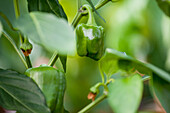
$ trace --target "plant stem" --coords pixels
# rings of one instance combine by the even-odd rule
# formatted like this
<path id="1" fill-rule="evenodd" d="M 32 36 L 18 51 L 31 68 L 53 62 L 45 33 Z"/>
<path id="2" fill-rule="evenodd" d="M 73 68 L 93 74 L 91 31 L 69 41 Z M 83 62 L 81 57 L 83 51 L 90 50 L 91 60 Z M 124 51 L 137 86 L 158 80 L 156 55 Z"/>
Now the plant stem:
<path id="1" fill-rule="evenodd" d="M 83 16 L 87 15 L 89 13 L 87 11 L 79 10 L 82 8 L 78 9 L 78 11 L 76 15 L 71 24 L 74 28 L 75 28 Z M 95 6 L 95 8 L 96 10 L 100 8 L 110 1 L 111 0 L 104 0 L 100 2 Z M 92 11 L 94 11 L 93 9 Z M 78 0 L 78 2 L 79 2 L 79 1 Z"/>
<path id="2" fill-rule="evenodd" d="M 15 44 L 15 43 L 11 37 L 4 31 L 2 33 L 12 45 L 18 54 L 21 60 L 27 69 L 28 69 L 28 66 L 25 60 L 20 52 Z"/>
<path id="3" fill-rule="evenodd" d="M 92 102 L 88 105 L 78 112 L 79 113 L 84 113 L 88 111 L 94 107 L 95 106 L 106 98 L 108 97 L 106 96 L 108 95 L 104 94 L 98 98 L 94 101 Z"/>
<path id="4" fill-rule="evenodd" d="M 18 0 L 13 0 L 14 4 L 15 14 L 17 19 L 20 15 L 20 12 L 19 7 Z"/>
<path id="5" fill-rule="evenodd" d="M 54 65 L 56 62 L 58 58 L 59 57 L 57 52 L 55 51 L 53 54 L 53 55 L 50 60 L 48 64 L 50 66 L 54 66 Z"/>
<path id="6" fill-rule="evenodd" d="M 0 11 L 0 16 L 4 19 L 10 28 L 15 31 L 19 31 L 15 28 L 14 28 L 9 20 L 6 15 L 1 12 Z"/>
<path id="7" fill-rule="evenodd" d="M 13 0 L 14 4 L 15 14 L 17 19 L 20 15 L 19 4 L 18 0 Z M 30 68 L 32 67 L 32 66 L 29 56 L 25 56 L 25 59 L 29 69 Z M 22 45 L 24 41 L 24 39 L 21 34 L 20 32 L 19 35 L 19 37 L 20 39 Z"/>
<path id="8" fill-rule="evenodd" d="M 30 59 L 30 57 L 29 56 L 25 56 L 26 61 L 29 69 L 30 67 L 31 69 L 32 65 Z"/>
<path id="9" fill-rule="evenodd" d="M 74 28 L 75 28 L 80 20 L 83 16 L 81 12 L 77 12 L 77 13 L 71 24 Z"/>

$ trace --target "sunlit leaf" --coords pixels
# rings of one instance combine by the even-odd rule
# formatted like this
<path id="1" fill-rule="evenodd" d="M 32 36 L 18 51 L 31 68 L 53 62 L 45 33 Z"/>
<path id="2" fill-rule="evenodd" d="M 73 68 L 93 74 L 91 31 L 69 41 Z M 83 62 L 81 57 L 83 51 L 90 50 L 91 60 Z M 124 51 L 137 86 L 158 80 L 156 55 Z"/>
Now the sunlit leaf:
<path id="1" fill-rule="evenodd" d="M 14 71 L 0 69 L 0 106 L 8 110 L 15 110 L 21 113 L 37 113 L 39 112 L 50 113 L 50 111 L 46 104 L 44 95 L 43 95 L 41 91 L 38 87 L 33 80 L 26 76 L 18 73 Z"/>
<path id="2" fill-rule="evenodd" d="M 158 4 L 158 5 L 165 14 L 170 17 L 170 0 L 156 0 Z"/>
<path id="3" fill-rule="evenodd" d="M 75 54 L 75 42 L 74 33 L 72 27 L 68 25 L 68 24 L 64 19 L 58 18 L 55 15 L 47 13 L 39 12 L 32 12 L 29 14 L 27 14 L 19 18 L 15 23 L 16 28 L 17 28 L 25 35 L 34 42 L 41 45 L 51 52 L 53 52 L 57 50 L 59 54 L 65 54 L 63 55 L 69 54 L 67 55 L 74 54 Z"/>
<path id="4" fill-rule="evenodd" d="M 117 79 L 112 83 L 109 86 L 109 91 L 108 100 L 109 104 L 115 113 L 134 113 L 136 112 L 138 108 L 142 97 L 143 87 L 142 79 L 141 79 L 140 75 L 136 74 L 134 75 L 132 75 L 126 78 L 121 79 Z"/>

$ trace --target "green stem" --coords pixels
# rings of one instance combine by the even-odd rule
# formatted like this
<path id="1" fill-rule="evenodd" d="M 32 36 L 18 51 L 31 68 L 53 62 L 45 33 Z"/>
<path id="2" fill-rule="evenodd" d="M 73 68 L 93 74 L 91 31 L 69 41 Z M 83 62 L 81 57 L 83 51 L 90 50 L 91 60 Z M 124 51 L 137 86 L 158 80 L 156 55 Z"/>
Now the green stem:
<path id="1" fill-rule="evenodd" d="M 15 28 L 14 28 L 9 20 L 6 15 L 1 12 L 0 11 L 0 16 L 4 19 L 10 28 L 15 31 L 19 31 Z"/>
<path id="2" fill-rule="evenodd" d="M 2 33 L 12 45 L 18 54 L 21 60 L 27 69 L 28 69 L 28 66 L 25 60 L 20 52 L 15 44 L 15 43 L 11 37 L 4 31 Z"/>
<path id="3" fill-rule="evenodd" d="M 54 66 L 54 65 L 56 62 L 58 58 L 59 57 L 57 52 L 54 52 L 54 53 L 50 60 L 48 64 L 50 66 Z"/>
<path id="4" fill-rule="evenodd" d="M 92 102 L 88 105 L 78 112 L 79 113 L 84 113 L 88 111 L 94 107 L 99 103 L 105 99 L 106 97 L 107 99 L 107 95 L 105 94 L 104 94 L 98 98 L 94 101 Z"/>
<path id="5" fill-rule="evenodd" d="M 99 64 L 99 68 L 101 76 L 102 82 L 103 84 L 105 82 L 104 77 L 105 79 L 104 74 L 101 68 L 100 63 Z"/>
<path id="6" fill-rule="evenodd" d="M 80 20 L 83 16 L 81 12 L 77 12 L 77 13 L 71 24 L 75 29 L 77 25 Z"/>
<path id="7" fill-rule="evenodd" d="M 19 4 L 18 0 L 13 0 L 14 4 L 15 14 L 17 19 L 20 15 Z M 32 66 L 29 56 L 25 56 L 26 62 L 29 68 L 33 67 Z M 24 40 L 24 39 L 21 34 L 22 33 L 19 33 L 19 37 L 20 37 L 21 44 L 23 44 Z"/>
<path id="8" fill-rule="evenodd" d="M 14 4 L 15 14 L 17 19 L 20 15 L 20 12 L 19 7 L 18 0 L 13 0 Z"/>
<path id="9" fill-rule="evenodd" d="M 88 13 L 88 11 L 80 10 L 83 8 L 80 8 L 77 13 L 72 22 L 71 25 L 75 28 L 83 16 L 86 16 Z M 112 0 L 104 0 L 100 2 L 95 6 L 95 8 L 96 10 L 100 8 L 110 1 Z M 93 9 L 92 11 L 94 11 Z M 79 1 L 78 0 L 78 2 L 79 2 Z"/>
<path id="10" fill-rule="evenodd" d="M 29 56 L 25 56 L 26 61 L 28 66 L 28 68 L 32 68 L 32 64 L 30 60 L 30 57 Z"/>
<path id="11" fill-rule="evenodd" d="M 96 10 L 100 8 L 106 4 L 110 1 L 112 0 L 100 0 L 95 6 L 95 8 Z"/>

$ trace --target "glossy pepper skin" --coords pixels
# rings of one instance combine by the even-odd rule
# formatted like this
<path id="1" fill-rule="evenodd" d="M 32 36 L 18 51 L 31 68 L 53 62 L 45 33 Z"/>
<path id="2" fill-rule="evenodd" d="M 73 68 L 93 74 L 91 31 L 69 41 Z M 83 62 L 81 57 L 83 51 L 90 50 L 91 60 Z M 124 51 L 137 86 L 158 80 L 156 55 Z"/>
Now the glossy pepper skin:
<path id="1" fill-rule="evenodd" d="M 104 30 L 102 26 L 96 26 L 84 24 L 79 24 L 76 29 L 76 35 L 77 45 L 76 43 L 77 47 L 77 52 L 79 56 L 87 56 L 95 60 L 99 60 L 102 57 L 104 49 Z"/>
<path id="2" fill-rule="evenodd" d="M 50 66 L 39 66 L 41 67 L 32 68 L 28 68 L 30 69 L 26 70 L 25 74 L 34 80 L 37 84 L 44 94 L 46 99 L 47 104 L 51 111 L 51 113 L 65 113 L 65 111 L 63 105 L 64 91 L 65 93 L 66 83 L 65 76 L 64 72 L 61 71 L 54 68 Z"/>
<path id="3" fill-rule="evenodd" d="M 104 28 L 101 26 L 97 26 L 97 25 L 94 18 L 91 6 L 86 4 L 82 6 L 82 9 L 85 9 L 88 13 L 88 19 L 87 24 L 85 24 L 83 23 L 78 25 L 76 29 L 76 40 L 77 50 L 77 54 L 80 56 L 86 56 L 91 58 L 95 60 L 99 60 L 102 56 L 104 52 L 104 37 L 105 33 L 104 32 Z"/>

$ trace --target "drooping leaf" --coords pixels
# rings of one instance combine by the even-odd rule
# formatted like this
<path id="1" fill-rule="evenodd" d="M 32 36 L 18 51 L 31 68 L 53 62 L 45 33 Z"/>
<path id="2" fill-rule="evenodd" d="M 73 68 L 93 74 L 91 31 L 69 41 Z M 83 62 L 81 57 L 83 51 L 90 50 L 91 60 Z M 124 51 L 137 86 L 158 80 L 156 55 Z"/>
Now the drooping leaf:
<path id="1" fill-rule="evenodd" d="M 112 83 L 109 85 L 109 89 L 108 100 L 109 104 L 115 113 L 134 113 L 136 112 L 138 108 L 142 97 L 143 87 L 142 79 L 141 79 L 140 75 L 136 74 L 134 75 L 132 75 L 126 78 L 121 79 L 117 79 Z"/>
<path id="2" fill-rule="evenodd" d="M 1 36 L 3 27 L 2 26 L 1 21 L 0 23 L 0 38 Z"/>
<path id="3" fill-rule="evenodd" d="M 47 0 L 48 3 L 52 11 L 59 17 L 65 18 L 67 21 L 67 17 L 63 9 L 58 0 Z"/>
<path id="4" fill-rule="evenodd" d="M 16 28 L 17 28 L 25 35 L 34 42 L 41 45 L 51 52 L 53 52 L 57 50 L 58 53 L 64 55 L 69 54 L 67 55 L 74 54 L 75 54 L 75 44 L 74 33 L 72 27 L 68 25 L 68 24 L 64 19 L 58 18 L 55 15 L 47 13 L 39 12 L 32 12 L 29 14 L 27 14 L 19 18 L 15 23 Z"/>
<path id="5" fill-rule="evenodd" d="M 107 48 L 104 55 L 101 59 L 100 62 L 100 66 L 103 72 L 108 76 L 110 76 L 110 75 L 115 73 L 118 69 L 119 70 L 121 64 L 120 63 L 122 62 L 119 62 L 119 66 L 118 63 L 118 61 L 122 60 L 127 62 L 132 62 L 130 63 L 132 64 L 127 66 L 131 66 L 131 67 L 136 69 L 137 70 L 141 73 L 143 74 L 152 75 L 153 72 L 158 76 L 169 82 L 170 82 L 170 74 L 169 74 L 164 71 L 153 65 L 148 63 L 144 63 L 130 56 L 129 56 L 122 52 L 117 51 L 113 49 Z M 109 63 L 109 62 L 113 62 L 111 66 Z"/>
<path id="6" fill-rule="evenodd" d="M 29 112 L 36 113 L 44 111 L 42 112 L 46 113 L 50 113 L 50 111 L 46 104 L 44 96 L 39 88 L 33 80 L 26 76 L 18 73 L 14 71 L 0 69 L 0 106 L 8 110 L 15 110 L 21 113 L 31 113 Z"/>
<path id="7" fill-rule="evenodd" d="M 156 0 L 158 4 L 158 5 L 163 12 L 168 16 L 170 17 L 170 0 Z"/>
<path id="8" fill-rule="evenodd" d="M 64 70 L 65 73 L 66 71 L 66 66 L 67 60 L 67 56 L 59 55 L 60 60 L 62 64 L 62 66 Z"/>
<path id="9" fill-rule="evenodd" d="M 150 86 L 151 84 L 151 88 L 155 95 L 159 100 L 162 106 L 163 106 L 167 113 L 169 113 L 170 111 L 170 106 L 169 108 L 170 104 L 170 82 L 168 82 L 158 76 L 154 76 L 153 74 L 153 81 L 152 79 Z"/>

